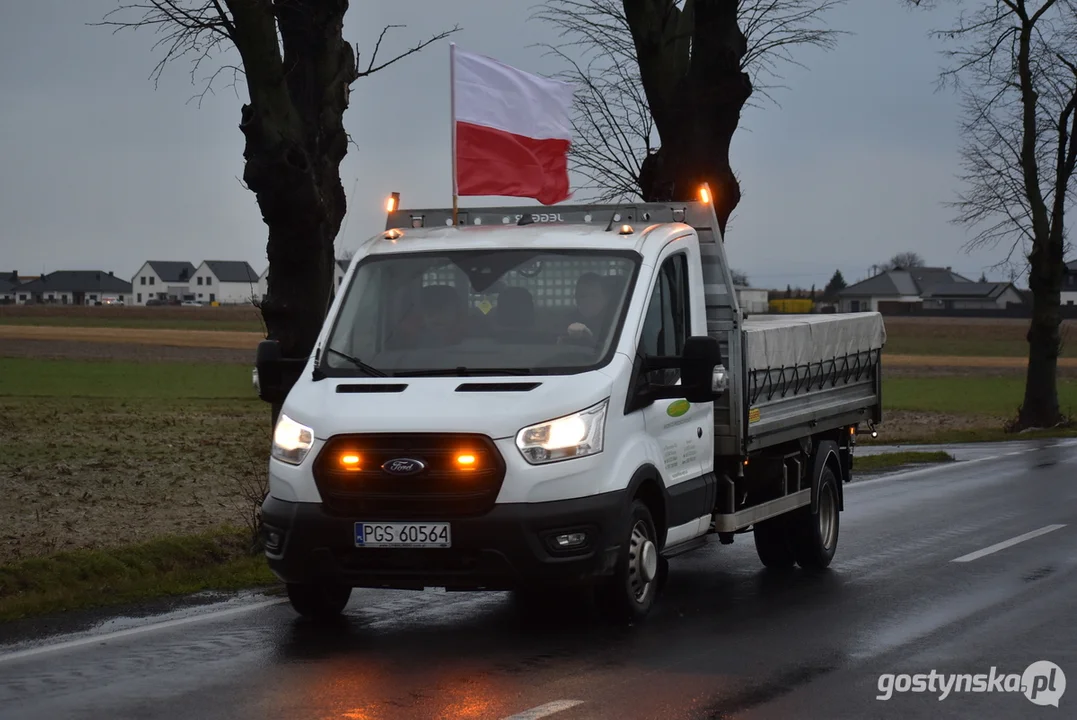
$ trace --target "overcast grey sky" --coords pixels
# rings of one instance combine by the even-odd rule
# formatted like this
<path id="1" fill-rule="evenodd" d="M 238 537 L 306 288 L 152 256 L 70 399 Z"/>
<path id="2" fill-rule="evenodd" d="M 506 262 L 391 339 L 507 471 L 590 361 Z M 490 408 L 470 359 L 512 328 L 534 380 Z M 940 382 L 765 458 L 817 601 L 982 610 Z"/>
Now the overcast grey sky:
<path id="1" fill-rule="evenodd" d="M 145 260 L 247 259 L 259 273 L 265 268 L 265 230 L 252 195 L 241 186 L 243 141 L 237 126 L 241 101 L 224 83 L 199 107 L 186 101 L 196 92 L 185 63 L 169 68 L 156 92 L 148 76 L 159 55 L 149 50 L 156 37 L 150 31 L 111 33 L 108 29 L 87 26 L 116 5 L 116 0 L 2 0 L 0 12 L 0 269 L 32 274 L 59 269 L 104 269 L 129 278 Z M 807 49 L 800 57 L 810 69 L 789 68 L 779 107 L 748 110 L 734 142 L 733 162 L 745 192 L 726 242 L 733 265 L 745 271 L 756 286 L 823 285 L 838 267 L 850 283 L 866 276 L 869 267 L 900 251 L 917 251 L 933 265 L 951 266 L 973 279 L 999 259 L 1000 252 L 962 250 L 968 231 L 949 222 L 952 211 L 943 205 L 957 191 L 958 107 L 952 93 L 934 91 L 941 58 L 927 31 L 946 23 L 944 14 L 906 10 L 898 0 L 854 0 L 831 16 L 832 26 L 853 32 L 832 53 Z M 356 84 L 345 123 L 360 148 L 351 150 L 341 170 L 351 207 L 338 246 L 351 247 L 383 227 L 382 202 L 389 191 L 401 191 L 406 206 L 451 204 L 447 40 Z M 458 23 L 457 45 L 533 72 L 550 73 L 555 70 L 532 43 L 555 41 L 545 26 L 528 20 L 532 0 L 353 0 L 344 31 L 366 56 L 383 24 L 408 23 L 393 37 L 406 44 Z M 466 198 L 461 204 L 512 203 L 510 199 Z"/>

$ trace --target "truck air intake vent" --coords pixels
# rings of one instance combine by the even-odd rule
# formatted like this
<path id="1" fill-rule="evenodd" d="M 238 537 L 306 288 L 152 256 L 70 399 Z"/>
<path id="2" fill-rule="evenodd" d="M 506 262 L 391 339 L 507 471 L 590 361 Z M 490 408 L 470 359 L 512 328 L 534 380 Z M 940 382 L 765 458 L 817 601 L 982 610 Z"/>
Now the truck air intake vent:
<path id="1" fill-rule="evenodd" d="M 336 388 L 336 393 L 397 393 L 402 392 L 407 388 L 407 384 L 339 384 Z"/>
<path id="2" fill-rule="evenodd" d="M 538 382 L 510 382 L 508 383 L 465 383 L 460 385 L 456 388 L 456 392 L 527 392 L 536 388 L 542 384 Z"/>

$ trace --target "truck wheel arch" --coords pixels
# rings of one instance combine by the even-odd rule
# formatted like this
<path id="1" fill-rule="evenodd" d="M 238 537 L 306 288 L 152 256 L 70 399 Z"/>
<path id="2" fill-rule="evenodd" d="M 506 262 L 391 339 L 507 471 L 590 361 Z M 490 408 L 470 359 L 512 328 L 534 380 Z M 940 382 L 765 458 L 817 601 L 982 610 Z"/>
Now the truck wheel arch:
<path id="1" fill-rule="evenodd" d="M 661 476 L 656 467 L 650 464 L 644 464 L 634 472 L 626 490 L 625 499 L 626 506 L 630 506 L 633 501 L 638 498 L 648 505 L 651 512 L 657 536 L 659 549 L 664 548 L 668 529 L 668 511 L 669 503 L 668 492 L 661 480 Z"/>
<path id="2" fill-rule="evenodd" d="M 812 466 L 811 487 L 811 499 L 810 512 L 815 515 L 818 511 L 818 494 L 821 474 L 824 467 L 829 465 L 837 480 L 836 487 L 838 498 L 838 511 L 844 511 L 843 492 L 845 479 L 843 477 L 837 442 L 830 440 L 824 440 L 819 443 L 816 449 Z"/>

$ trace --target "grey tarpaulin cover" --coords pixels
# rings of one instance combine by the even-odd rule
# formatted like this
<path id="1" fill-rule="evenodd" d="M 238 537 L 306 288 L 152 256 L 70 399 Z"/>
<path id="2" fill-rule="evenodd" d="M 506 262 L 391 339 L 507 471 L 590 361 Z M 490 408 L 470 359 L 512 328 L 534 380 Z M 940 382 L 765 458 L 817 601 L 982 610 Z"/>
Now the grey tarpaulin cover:
<path id="1" fill-rule="evenodd" d="M 753 315 L 743 322 L 747 367 L 749 371 L 803 365 L 876 349 L 881 349 L 885 343 L 886 335 L 882 316 L 876 312 L 805 315 Z"/>

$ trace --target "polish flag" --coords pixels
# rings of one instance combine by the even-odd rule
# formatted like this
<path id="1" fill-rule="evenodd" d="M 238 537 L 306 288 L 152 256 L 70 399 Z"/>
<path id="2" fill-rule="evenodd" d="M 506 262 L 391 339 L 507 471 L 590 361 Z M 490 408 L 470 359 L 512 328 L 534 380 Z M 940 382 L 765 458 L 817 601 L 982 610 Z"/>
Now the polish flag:
<path id="1" fill-rule="evenodd" d="M 531 198 L 549 206 L 570 196 L 567 166 L 567 157 L 572 135 L 570 115 L 575 88 L 570 84 L 526 73 L 487 57 L 457 50 L 453 43 L 450 47 L 451 57 L 454 162 L 454 194 L 464 196 L 506 196 Z"/>

